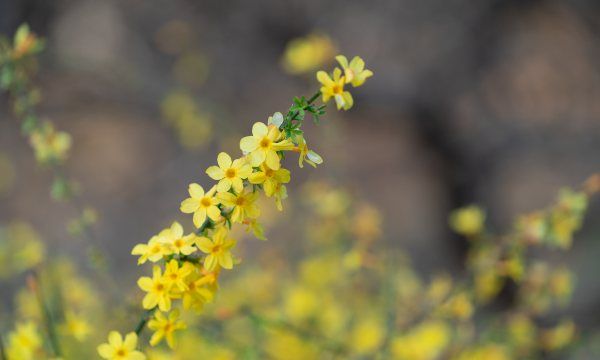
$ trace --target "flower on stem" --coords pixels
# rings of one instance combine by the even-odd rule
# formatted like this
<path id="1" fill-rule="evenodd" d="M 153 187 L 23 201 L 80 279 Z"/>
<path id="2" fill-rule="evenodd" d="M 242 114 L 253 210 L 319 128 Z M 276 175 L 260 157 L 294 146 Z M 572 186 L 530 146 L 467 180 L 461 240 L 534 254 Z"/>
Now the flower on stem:
<path id="1" fill-rule="evenodd" d="M 42 339 L 34 322 L 29 321 L 25 323 L 18 323 L 15 330 L 10 333 L 8 337 L 7 350 L 7 357 L 11 359 L 33 359 L 38 356 L 42 346 Z"/>
<path id="2" fill-rule="evenodd" d="M 185 329 L 186 325 L 183 321 L 179 320 L 179 311 L 176 309 L 171 312 L 168 317 L 160 312 L 155 312 L 154 317 L 148 322 L 148 326 L 150 329 L 155 331 L 150 340 L 151 346 L 155 346 L 165 338 L 169 347 L 173 349 L 175 345 L 174 331 L 178 330 Z"/>
<path id="3" fill-rule="evenodd" d="M 256 218 L 260 215 L 260 211 L 258 207 L 255 203 L 259 193 L 247 189 L 238 194 L 235 194 L 228 192 L 218 194 L 219 199 L 224 206 L 233 208 L 230 218 L 232 222 L 242 222 L 247 218 Z"/>
<path id="4" fill-rule="evenodd" d="M 338 110 L 342 109 L 347 110 L 353 106 L 353 100 L 352 96 L 348 91 L 344 91 L 344 85 L 346 81 L 344 76 L 342 76 L 342 72 L 339 68 L 335 68 L 333 72 L 333 79 L 324 71 L 319 71 L 317 74 L 317 80 L 323 85 L 320 90 L 322 94 L 322 99 L 324 103 L 328 102 L 333 96 Z"/>
<path id="5" fill-rule="evenodd" d="M 220 152 L 217 158 L 218 166 L 211 166 L 205 171 L 213 180 L 218 180 L 217 189 L 220 192 L 225 192 L 232 188 L 237 192 L 243 191 L 243 179 L 245 179 L 251 174 L 252 170 L 251 166 L 242 158 L 238 159 L 232 161 L 231 157 L 225 152 Z"/>
<path id="6" fill-rule="evenodd" d="M 342 67 L 344 71 L 344 77 L 346 83 L 351 83 L 355 87 L 359 87 L 365 82 L 367 78 L 372 76 L 374 72 L 365 69 L 365 63 L 363 59 L 357 56 L 354 57 L 349 64 L 346 57 L 342 55 L 339 55 L 335 58 Z"/>
<path id="7" fill-rule="evenodd" d="M 185 280 L 188 275 L 193 271 L 193 265 L 188 262 L 183 262 L 183 265 L 180 266 L 177 260 L 173 259 L 165 265 L 165 271 L 163 276 L 167 283 L 170 288 L 175 288 L 181 291 L 187 290 L 187 286 Z"/>
<path id="8" fill-rule="evenodd" d="M 138 265 L 144 264 L 148 259 L 152 262 L 156 262 L 162 259 L 163 257 L 172 253 L 170 246 L 162 241 L 161 236 L 156 235 L 151 238 L 147 244 L 137 244 L 132 250 L 131 254 L 140 256 L 138 260 Z"/>
<path id="9" fill-rule="evenodd" d="M 208 192 L 205 193 L 203 187 L 196 183 L 189 184 L 188 190 L 190 197 L 181 202 L 180 210 L 184 213 L 193 213 L 193 220 L 194 224 L 198 229 L 203 224 L 207 217 L 214 221 L 217 221 L 221 215 L 218 207 L 219 201 L 215 196 L 216 187 L 211 188 Z"/>
<path id="10" fill-rule="evenodd" d="M 209 271 L 214 270 L 218 265 L 226 269 L 232 269 L 233 265 L 233 257 L 230 250 L 235 246 L 235 240 L 228 237 L 228 232 L 225 227 L 221 227 L 213 233 L 213 238 L 212 240 L 206 237 L 201 237 L 197 240 L 197 244 L 201 251 L 208 254 L 204 261 L 204 267 Z"/>
<path id="11" fill-rule="evenodd" d="M 252 135 L 241 138 L 240 145 L 241 150 L 250 155 L 250 159 L 252 167 L 256 167 L 265 162 L 271 169 L 278 170 L 280 167 L 280 159 L 277 151 L 291 150 L 294 146 L 290 139 L 281 139 L 282 135 L 278 128 L 274 125 L 268 126 L 260 122 L 256 122 L 252 128 Z"/>
<path id="12" fill-rule="evenodd" d="M 290 171 L 286 169 L 281 168 L 277 170 L 273 170 L 263 163 L 258 171 L 251 174 L 249 178 L 250 183 L 255 184 L 263 184 L 263 188 L 267 196 L 270 197 L 272 196 L 278 184 L 284 183 L 288 183 L 290 180 Z"/>
<path id="13" fill-rule="evenodd" d="M 136 350 L 138 336 L 133 332 L 127 334 L 124 340 L 120 333 L 116 331 L 110 331 L 108 338 L 108 343 L 105 343 L 98 346 L 97 351 L 102 358 L 112 360 L 143 360 L 147 357 L 141 352 Z"/>
<path id="14" fill-rule="evenodd" d="M 316 164 L 322 164 L 323 160 L 321 156 L 312 150 L 309 149 L 304 137 L 300 137 L 298 141 L 298 146 L 294 150 L 299 152 L 299 167 L 303 169 L 303 163 L 305 162 L 312 166 L 316 168 Z"/>
<path id="15" fill-rule="evenodd" d="M 145 309 L 152 309 L 157 306 L 158 306 L 161 311 L 169 311 L 171 307 L 171 299 L 172 295 L 170 292 L 170 283 L 162 276 L 160 267 L 154 265 L 153 270 L 153 274 L 152 278 L 148 277 L 143 277 L 138 280 L 138 286 L 147 293 L 144 298 L 142 304 Z"/>
<path id="16" fill-rule="evenodd" d="M 173 222 L 170 228 L 164 230 L 158 235 L 161 237 L 161 241 L 165 244 L 171 249 L 173 253 L 177 254 L 188 255 L 196 251 L 194 244 L 196 237 L 194 233 L 183 236 L 183 228 L 179 222 Z"/>
<path id="17" fill-rule="evenodd" d="M 216 287 L 212 286 L 216 284 L 216 277 L 214 273 L 202 274 L 200 272 L 196 271 L 186 278 L 187 289 L 183 294 L 182 302 L 185 309 L 193 309 L 199 312 L 202 310 L 205 303 L 212 301 Z"/>

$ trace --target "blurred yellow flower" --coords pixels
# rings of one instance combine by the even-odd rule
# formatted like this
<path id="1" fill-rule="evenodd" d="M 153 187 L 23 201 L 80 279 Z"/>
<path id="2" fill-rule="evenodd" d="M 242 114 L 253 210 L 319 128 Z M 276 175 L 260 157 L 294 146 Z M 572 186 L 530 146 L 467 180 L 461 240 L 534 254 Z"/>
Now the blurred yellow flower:
<path id="1" fill-rule="evenodd" d="M 449 223 L 451 228 L 457 233 L 466 236 L 473 236 L 482 232 L 484 228 L 485 217 L 485 213 L 480 207 L 473 205 L 453 210 L 449 217 Z"/>
<path id="2" fill-rule="evenodd" d="M 25 322 L 23 323 L 17 323 L 15 330 L 9 333 L 6 351 L 8 359 L 25 360 L 34 360 L 40 358 L 42 349 L 42 338 L 34 322 Z"/>
<path id="3" fill-rule="evenodd" d="M 380 347 L 383 342 L 386 332 L 385 323 L 375 316 L 367 316 L 360 319 L 357 324 L 353 327 L 351 334 L 351 347 L 359 354 L 366 354 L 374 352 Z"/>
<path id="4" fill-rule="evenodd" d="M 124 340 L 121 334 L 116 331 L 110 331 L 108 338 L 108 343 L 100 344 L 97 349 L 98 353 L 102 358 L 112 360 L 142 360 L 147 359 L 145 355 L 136 349 L 138 337 L 134 332 L 128 333 Z"/>
<path id="5" fill-rule="evenodd" d="M 50 122 L 45 122 L 43 125 L 36 129 L 30 136 L 30 140 L 31 144 L 34 149 L 36 158 L 40 163 L 45 164 L 53 162 L 62 162 L 67 158 L 68 152 L 71 147 L 71 136 L 65 132 L 56 131 L 53 124 Z"/>
<path id="6" fill-rule="evenodd" d="M 431 320 L 420 324 L 406 334 L 394 338 L 391 343 L 391 351 L 395 358 L 399 360 L 431 360 L 439 358 L 443 352 L 450 343 L 451 335 L 451 328 L 444 322 L 435 320 Z"/>
<path id="7" fill-rule="evenodd" d="M 183 321 L 179 320 L 179 312 L 176 308 L 167 316 L 163 315 L 160 311 L 156 311 L 153 318 L 148 322 L 148 327 L 155 331 L 150 340 L 150 345 L 155 346 L 164 339 L 166 339 L 168 345 L 172 350 L 175 346 L 175 341 L 174 332 L 178 330 L 185 329 L 186 325 Z"/>
<path id="8" fill-rule="evenodd" d="M 163 276 L 167 284 L 167 287 L 172 288 L 178 289 L 180 291 L 184 291 L 188 289 L 185 280 L 186 278 L 194 269 L 192 264 L 188 262 L 184 262 L 180 267 L 178 260 L 172 259 L 165 266 L 165 271 Z"/>
<path id="9" fill-rule="evenodd" d="M 292 74 L 300 74 L 309 72 L 314 70 L 328 62 L 335 52 L 335 47 L 329 37 L 321 34 L 314 33 L 306 36 L 293 39 L 287 44 L 283 56 L 283 66 L 286 71 Z"/>
<path id="10" fill-rule="evenodd" d="M 575 336 L 576 331 L 575 324 L 570 320 L 564 320 L 554 328 L 543 331 L 540 336 L 540 341 L 543 348 L 549 351 L 555 351 L 564 347 L 570 344 Z"/>
<path id="11" fill-rule="evenodd" d="M 80 342 L 85 340 L 91 332 L 91 327 L 88 321 L 81 316 L 76 314 L 72 311 L 67 311 L 65 314 L 65 322 L 62 328 L 65 333 L 73 337 Z"/>

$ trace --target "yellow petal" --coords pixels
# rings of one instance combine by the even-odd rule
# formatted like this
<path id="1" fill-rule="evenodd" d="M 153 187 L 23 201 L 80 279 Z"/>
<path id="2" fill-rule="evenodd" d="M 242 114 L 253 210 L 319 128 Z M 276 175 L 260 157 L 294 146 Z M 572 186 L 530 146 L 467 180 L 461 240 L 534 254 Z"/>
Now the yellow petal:
<path id="1" fill-rule="evenodd" d="M 198 211 L 194 212 L 193 218 L 193 222 L 196 228 L 200 228 L 204 222 L 207 214 L 206 209 L 199 209 Z"/>
<path id="2" fill-rule="evenodd" d="M 270 168 L 274 170 L 278 170 L 280 167 L 280 161 L 279 157 L 275 151 L 267 151 L 266 154 L 266 165 Z"/>
<path id="3" fill-rule="evenodd" d="M 125 337 L 124 343 L 123 344 L 125 348 L 129 350 L 133 350 L 136 348 L 137 342 L 137 336 L 135 332 L 129 332 Z"/>
<path id="4" fill-rule="evenodd" d="M 245 136 L 247 137 L 243 137 L 240 141 L 240 149 L 246 153 L 249 153 L 255 150 L 258 146 L 258 140 L 253 136 Z"/>
<path id="5" fill-rule="evenodd" d="M 217 166 L 209 166 L 211 167 L 207 168 L 206 173 L 209 177 L 215 180 L 219 180 L 223 178 L 225 175 L 223 170 Z"/>
<path id="6" fill-rule="evenodd" d="M 98 354 L 103 358 L 106 359 L 111 359 L 113 354 L 113 348 L 108 344 L 102 344 L 97 347 Z"/>
<path id="7" fill-rule="evenodd" d="M 189 198 L 181 202 L 180 209 L 181 212 L 186 213 L 192 213 L 196 211 L 199 207 L 200 203 L 197 199 Z"/>
<path id="8" fill-rule="evenodd" d="M 226 192 L 230 189 L 232 184 L 231 180 L 227 178 L 222 178 L 217 185 L 217 191 L 222 193 Z"/>
<path id="9" fill-rule="evenodd" d="M 194 198 L 198 199 L 204 196 L 204 192 L 203 187 L 196 183 L 193 183 L 189 185 L 188 190 L 189 193 L 192 198 Z"/>
<path id="10" fill-rule="evenodd" d="M 120 347 L 122 344 L 122 338 L 121 334 L 116 331 L 111 331 L 109 334 L 108 338 L 109 344 L 113 346 L 114 347 Z"/>
<path id="11" fill-rule="evenodd" d="M 231 158 L 228 154 L 224 152 L 220 152 L 218 155 L 217 160 L 217 162 L 219 166 L 222 170 L 224 170 L 232 166 L 232 160 Z"/>
<path id="12" fill-rule="evenodd" d="M 261 138 L 267 135 L 269 130 L 268 126 L 261 122 L 257 122 L 253 125 L 252 129 L 252 133 L 255 138 Z"/>

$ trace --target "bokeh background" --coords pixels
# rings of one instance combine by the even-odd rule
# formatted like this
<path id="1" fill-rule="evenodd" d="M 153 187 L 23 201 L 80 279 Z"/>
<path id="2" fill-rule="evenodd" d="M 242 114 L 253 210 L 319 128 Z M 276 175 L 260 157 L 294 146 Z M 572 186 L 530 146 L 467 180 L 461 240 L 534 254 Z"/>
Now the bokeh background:
<path id="1" fill-rule="evenodd" d="M 12 34 L 20 23 L 27 22 L 35 32 L 48 39 L 37 80 L 43 95 L 39 113 L 73 135 L 73 146 L 66 170 L 80 184 L 83 200 L 98 209 L 99 221 L 93 230 L 114 266 L 115 281 L 126 289 L 140 275 L 128 250 L 171 223 L 191 181 L 205 182 L 204 169 L 215 162 L 215 154 L 221 150 L 237 153 L 237 140 L 248 132 L 252 123 L 287 108 L 293 95 L 311 95 L 317 86 L 313 69 L 305 72 L 286 65 L 284 54 L 294 39 L 313 35 L 330 42 L 327 59 L 339 52 L 350 56 L 361 55 L 376 75 L 355 93 L 355 108 L 347 112 L 330 111 L 320 127 L 309 126 L 308 139 L 326 161 L 317 171 L 309 167 L 296 172 L 289 193 L 293 194 L 306 181 L 323 179 L 346 188 L 383 212 L 384 246 L 406 248 L 423 276 L 439 271 L 461 272 L 467 243 L 448 229 L 447 214 L 456 207 L 476 202 L 486 209 L 491 228 L 503 232 L 518 214 L 547 206 L 562 186 L 576 186 L 600 167 L 600 2 L 589 0 L 555 1 L 378 0 L 374 1 L 230 1 L 226 2 L 113 0 L 95 1 L 4 0 L 0 2 L 0 33 Z M 85 244 L 76 241 L 65 231 L 65 219 L 75 215 L 71 204 L 52 202 L 47 191 L 53 175 L 38 166 L 4 95 L 0 100 L 0 221 L 26 220 L 42 233 L 51 253 L 68 254 L 84 263 Z M 593 202 L 583 230 L 563 259 L 579 276 L 573 302 L 567 310 L 584 330 L 600 327 L 599 309 L 600 206 Z M 259 253 L 270 246 L 286 246 L 302 239 L 285 230 L 285 220 L 269 229 L 270 243 L 252 242 L 252 252 Z M 321 66 L 329 69 L 334 63 L 326 60 Z"/>

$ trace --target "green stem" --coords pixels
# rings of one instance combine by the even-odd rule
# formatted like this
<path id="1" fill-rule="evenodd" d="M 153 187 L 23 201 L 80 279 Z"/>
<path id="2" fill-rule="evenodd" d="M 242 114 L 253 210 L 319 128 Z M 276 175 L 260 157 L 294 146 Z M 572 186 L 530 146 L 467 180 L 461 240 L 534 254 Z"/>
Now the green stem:
<path id="1" fill-rule="evenodd" d="M 39 276 L 34 269 L 29 286 L 31 289 L 36 294 L 39 305 L 43 315 L 46 328 L 50 345 L 55 356 L 58 357 L 62 357 L 61 352 L 60 346 L 58 340 L 55 329 L 55 323 L 51 312 L 46 303 L 41 287 L 39 280 Z"/>
<path id="2" fill-rule="evenodd" d="M 138 323 L 135 328 L 134 332 L 139 336 L 143 331 L 146 325 L 150 318 L 153 314 L 156 308 L 152 308 L 154 309 L 147 310 L 144 312 Z"/>

